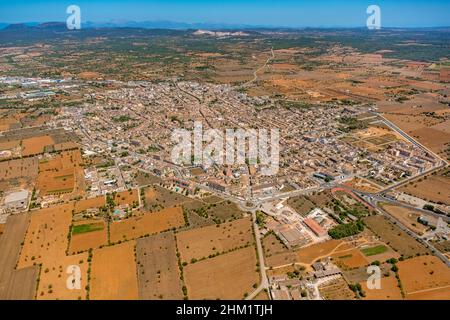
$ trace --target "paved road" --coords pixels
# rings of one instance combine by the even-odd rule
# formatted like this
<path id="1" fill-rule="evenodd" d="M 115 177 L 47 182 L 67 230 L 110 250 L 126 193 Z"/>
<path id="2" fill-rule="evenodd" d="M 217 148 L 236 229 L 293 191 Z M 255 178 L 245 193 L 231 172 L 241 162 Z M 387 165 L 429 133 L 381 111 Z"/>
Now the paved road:
<path id="1" fill-rule="evenodd" d="M 394 223 L 402 230 L 415 239 L 420 243 L 427 247 L 434 252 L 434 256 L 435 255 L 439 258 L 449 267 L 450 267 L 450 260 L 438 250 L 429 242 L 421 238 L 420 236 L 413 232 L 409 229 L 401 222 L 387 212 L 385 211 L 381 208 L 377 206 L 377 201 L 372 202 L 372 204 L 377 207 L 376 208 L 378 212 Z"/>
<path id="2" fill-rule="evenodd" d="M 378 113 L 374 112 L 371 113 L 378 115 L 383 121 L 387 126 L 398 133 L 411 143 L 416 146 L 425 150 L 432 155 L 438 159 L 439 159 L 444 162 L 445 166 L 449 163 L 444 159 L 443 159 L 438 155 L 428 148 L 416 140 L 401 129 L 396 125 L 382 115 Z"/>
<path id="3" fill-rule="evenodd" d="M 450 217 L 427 210 L 410 205 L 381 195 L 376 195 L 353 190 L 353 192 L 357 194 L 361 197 L 366 199 L 369 203 L 371 202 L 375 202 L 377 203 L 382 202 L 386 202 L 394 205 L 413 210 L 425 213 L 433 216 L 437 218 L 441 218 L 445 221 L 450 223 Z"/>
<path id="4" fill-rule="evenodd" d="M 264 255 L 261 242 L 261 238 L 256 218 L 256 210 L 253 210 L 252 213 L 253 224 L 255 236 L 258 255 L 259 261 L 260 274 L 261 278 L 261 282 L 258 288 L 247 297 L 246 300 L 251 300 L 255 298 L 262 290 L 267 289 L 268 289 L 269 283 L 267 277 L 265 264 L 264 259 Z"/>

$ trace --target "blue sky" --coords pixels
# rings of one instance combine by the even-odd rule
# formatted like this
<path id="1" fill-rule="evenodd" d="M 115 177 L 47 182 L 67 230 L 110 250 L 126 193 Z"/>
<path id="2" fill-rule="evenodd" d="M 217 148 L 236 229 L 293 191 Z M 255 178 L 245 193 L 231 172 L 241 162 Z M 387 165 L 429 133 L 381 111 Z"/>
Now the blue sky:
<path id="1" fill-rule="evenodd" d="M 105 22 L 115 20 L 151 21 L 160 20 L 194 23 L 199 22 L 277 26 L 298 27 L 345 27 L 364 26 L 367 18 L 366 11 L 367 6 L 373 4 L 380 5 L 382 12 L 382 25 L 396 27 L 417 27 L 450 26 L 450 0 L 294 0 L 154 0 L 67 0 L 0 0 L 0 22 L 14 23 L 25 22 L 65 21 L 68 16 L 65 11 L 68 5 L 75 4 L 81 7 L 82 21 Z"/>

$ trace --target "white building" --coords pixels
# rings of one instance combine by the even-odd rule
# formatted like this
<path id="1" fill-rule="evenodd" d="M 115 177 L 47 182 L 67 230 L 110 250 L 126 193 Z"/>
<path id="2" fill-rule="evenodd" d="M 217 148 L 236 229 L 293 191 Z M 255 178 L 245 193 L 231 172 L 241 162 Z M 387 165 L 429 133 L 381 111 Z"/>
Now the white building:
<path id="1" fill-rule="evenodd" d="M 27 208 L 28 204 L 29 191 L 25 190 L 21 190 L 21 191 L 11 193 L 6 196 L 4 200 L 4 205 L 6 210 L 18 210 Z"/>

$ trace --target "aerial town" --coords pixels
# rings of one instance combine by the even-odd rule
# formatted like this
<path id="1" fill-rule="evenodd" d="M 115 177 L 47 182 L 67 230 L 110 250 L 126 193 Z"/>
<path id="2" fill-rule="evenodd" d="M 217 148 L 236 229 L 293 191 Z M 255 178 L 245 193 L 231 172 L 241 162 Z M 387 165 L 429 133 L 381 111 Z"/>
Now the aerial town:
<path id="1" fill-rule="evenodd" d="M 344 300 L 450 300 L 450 56 L 430 42 L 417 60 L 408 48 L 395 50 L 395 42 L 411 46 L 408 30 L 403 37 L 385 30 L 383 48 L 369 49 L 349 41 L 343 31 L 281 31 L 226 31 L 191 30 L 168 33 L 136 29 L 86 30 L 84 36 L 70 40 L 64 33 L 52 33 L 62 26 L 50 24 L 38 27 L 22 26 L 37 37 L 23 45 L 14 26 L 0 30 L 0 300 Z M 181 162 L 174 158 L 174 131 L 183 130 L 192 134 L 199 123 L 202 127 L 200 148 L 208 144 L 207 131 L 278 129 L 279 135 L 276 171 L 268 175 L 260 157 L 248 155 L 252 140 L 244 138 L 242 162 L 221 162 L 214 151 L 202 156 L 211 162 L 202 162 L 194 154 Z M 441 46 L 450 47 L 449 29 L 425 31 L 417 39 L 427 44 L 428 32 L 441 39 Z M 159 47 L 152 50 L 146 44 L 156 41 Z M 373 286 L 372 272 L 381 274 Z M 83 64 L 79 64 L 79 56 L 86 56 Z M 219 146 L 224 150 L 229 140 Z"/>

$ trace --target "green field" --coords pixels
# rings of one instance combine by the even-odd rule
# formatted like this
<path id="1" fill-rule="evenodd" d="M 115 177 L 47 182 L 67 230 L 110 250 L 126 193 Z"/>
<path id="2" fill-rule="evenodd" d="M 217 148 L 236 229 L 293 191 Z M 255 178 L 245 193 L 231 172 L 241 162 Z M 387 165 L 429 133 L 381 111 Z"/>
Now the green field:
<path id="1" fill-rule="evenodd" d="M 103 224 L 99 223 L 96 223 L 92 224 L 86 224 L 74 226 L 73 225 L 72 234 L 80 234 L 85 233 L 102 230 L 104 228 Z"/>
<path id="2" fill-rule="evenodd" d="M 379 245 L 374 247 L 368 248 L 366 248 L 361 250 L 365 256 L 371 256 L 383 253 L 387 251 L 389 249 L 385 246 L 383 245 Z"/>

